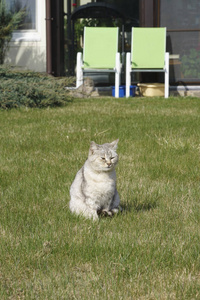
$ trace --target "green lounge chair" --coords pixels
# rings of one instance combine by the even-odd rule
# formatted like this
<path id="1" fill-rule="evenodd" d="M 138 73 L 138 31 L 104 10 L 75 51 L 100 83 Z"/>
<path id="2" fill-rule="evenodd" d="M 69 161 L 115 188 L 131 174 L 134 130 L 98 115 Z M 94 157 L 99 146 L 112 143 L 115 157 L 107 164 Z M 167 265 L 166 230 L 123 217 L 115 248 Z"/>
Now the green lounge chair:
<path id="1" fill-rule="evenodd" d="M 169 94 L 169 53 L 166 52 L 166 28 L 132 28 L 131 53 L 127 53 L 126 58 L 126 97 L 130 97 L 131 72 L 165 72 L 165 77 L 164 81 L 165 85 L 165 98 L 168 98 Z"/>
<path id="2" fill-rule="evenodd" d="M 119 29 L 115 27 L 85 27 L 84 30 L 83 53 L 83 59 L 81 52 L 77 53 L 77 68 L 76 87 L 78 88 L 83 82 L 83 72 L 91 71 L 104 72 L 115 72 L 115 97 L 119 98 L 119 89 L 121 68 L 120 61 L 120 55 L 118 52 L 118 43 Z"/>

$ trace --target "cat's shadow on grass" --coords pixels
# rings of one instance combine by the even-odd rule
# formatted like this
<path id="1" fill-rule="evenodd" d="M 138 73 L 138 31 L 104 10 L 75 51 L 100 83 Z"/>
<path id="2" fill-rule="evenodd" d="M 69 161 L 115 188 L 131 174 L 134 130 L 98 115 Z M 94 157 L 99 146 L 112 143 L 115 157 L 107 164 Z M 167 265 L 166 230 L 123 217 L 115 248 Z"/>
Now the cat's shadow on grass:
<path id="1" fill-rule="evenodd" d="M 157 201 L 150 201 L 142 202 L 132 201 L 134 202 L 130 202 L 121 204 L 122 209 L 122 213 L 125 213 L 134 211 L 138 212 L 143 211 L 150 211 L 157 208 L 158 204 Z"/>

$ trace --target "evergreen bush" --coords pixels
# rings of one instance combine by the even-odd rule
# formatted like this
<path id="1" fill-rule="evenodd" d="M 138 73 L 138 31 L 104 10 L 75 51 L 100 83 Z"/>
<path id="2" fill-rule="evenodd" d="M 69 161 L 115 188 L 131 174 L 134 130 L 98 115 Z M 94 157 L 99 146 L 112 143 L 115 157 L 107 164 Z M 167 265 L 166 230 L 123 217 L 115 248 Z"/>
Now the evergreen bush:
<path id="1" fill-rule="evenodd" d="M 73 84 L 74 78 L 70 77 L 57 78 L 35 72 L 22 70 L 18 70 L 14 68 L 3 65 L 0 68 L 0 109 L 17 108 L 22 106 L 31 107 L 37 107 L 42 108 L 46 107 L 63 106 L 67 104 L 71 99 L 68 95 L 68 93 L 65 88 L 65 87 Z"/>

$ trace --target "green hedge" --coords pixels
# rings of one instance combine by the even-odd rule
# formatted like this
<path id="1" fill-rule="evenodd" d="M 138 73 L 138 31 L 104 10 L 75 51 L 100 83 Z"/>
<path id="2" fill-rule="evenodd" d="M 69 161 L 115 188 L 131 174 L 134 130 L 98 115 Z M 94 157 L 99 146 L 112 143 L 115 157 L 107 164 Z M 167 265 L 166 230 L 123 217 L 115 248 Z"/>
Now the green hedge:
<path id="1" fill-rule="evenodd" d="M 74 78 L 70 77 L 57 78 L 42 74 L 30 71 L 24 71 L 18 70 L 14 68 L 6 66 L 0 66 L 0 109 L 17 108 L 22 106 L 31 107 L 37 107 L 41 108 L 46 107 L 63 106 L 67 104 L 71 99 L 66 91 L 65 87 L 73 84 Z"/>

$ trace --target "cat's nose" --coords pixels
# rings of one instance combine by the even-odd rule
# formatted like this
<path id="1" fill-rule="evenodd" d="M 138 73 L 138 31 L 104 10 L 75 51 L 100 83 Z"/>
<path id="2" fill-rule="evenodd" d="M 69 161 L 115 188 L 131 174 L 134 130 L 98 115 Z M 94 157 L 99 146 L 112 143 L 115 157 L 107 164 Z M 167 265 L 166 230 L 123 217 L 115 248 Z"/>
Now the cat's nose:
<path id="1" fill-rule="evenodd" d="M 107 162 L 107 165 L 110 166 L 111 166 L 112 163 L 111 162 Z"/>

